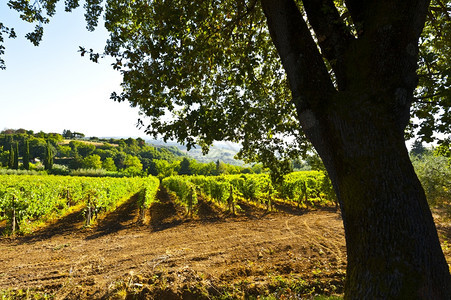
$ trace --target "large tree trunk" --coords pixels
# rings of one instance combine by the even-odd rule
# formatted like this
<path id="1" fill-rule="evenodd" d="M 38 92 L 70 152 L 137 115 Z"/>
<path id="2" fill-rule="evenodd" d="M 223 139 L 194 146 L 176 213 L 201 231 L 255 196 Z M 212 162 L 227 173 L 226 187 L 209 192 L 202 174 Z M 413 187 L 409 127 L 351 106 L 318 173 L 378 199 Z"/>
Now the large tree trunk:
<path id="1" fill-rule="evenodd" d="M 411 164 L 402 136 L 394 134 L 389 122 L 381 115 L 372 113 L 372 107 L 355 109 L 350 113 L 343 112 L 328 120 L 334 127 L 334 140 L 339 147 L 335 148 L 328 167 L 335 183 L 342 211 L 347 245 L 348 262 L 345 292 L 348 299 L 449 299 L 451 294 L 449 270 L 440 246 L 437 234 L 424 192 Z M 326 149 L 318 149 L 319 152 L 331 152 Z M 357 102 L 354 98 L 348 102 Z"/>
<path id="2" fill-rule="evenodd" d="M 261 0 L 273 41 L 279 53 L 288 78 L 299 120 L 307 137 L 312 143 L 321 157 L 330 175 L 342 210 L 347 246 L 348 260 L 345 299 L 451 299 L 451 276 L 439 242 L 438 236 L 424 192 L 411 164 L 404 141 L 404 131 L 409 119 L 409 110 L 417 80 L 416 74 L 417 44 L 424 22 L 428 0 L 406 1 L 366 1 L 348 0 L 346 3 L 358 30 L 358 36 L 354 37 L 343 23 L 332 0 L 304 0 L 303 4 L 309 21 L 315 32 L 321 49 L 320 53 L 302 14 L 293 0 Z M 330 75 L 324 63 L 324 58 L 329 61 L 335 76 L 335 81 Z"/>

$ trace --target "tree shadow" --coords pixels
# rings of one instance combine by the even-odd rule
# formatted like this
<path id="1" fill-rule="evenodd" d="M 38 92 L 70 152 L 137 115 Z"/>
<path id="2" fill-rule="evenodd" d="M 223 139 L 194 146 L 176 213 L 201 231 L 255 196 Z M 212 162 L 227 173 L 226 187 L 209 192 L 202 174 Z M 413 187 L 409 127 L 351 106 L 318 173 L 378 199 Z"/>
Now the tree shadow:
<path id="1" fill-rule="evenodd" d="M 62 235 L 70 234 L 78 230 L 83 227 L 84 223 L 83 211 L 81 209 L 70 213 L 57 220 L 53 223 L 42 228 L 35 232 L 31 235 L 27 235 L 19 237 L 20 244 L 30 243 L 36 241 L 42 240 L 49 239 L 55 236 Z"/>
<path id="2" fill-rule="evenodd" d="M 138 195 L 136 194 L 131 198 L 111 212 L 106 215 L 105 217 L 98 221 L 98 223 L 95 228 L 95 233 L 85 238 L 86 240 L 90 240 L 94 239 L 126 229 L 137 224 L 139 220 L 138 219 L 139 214 L 138 201 Z"/>
<path id="3" fill-rule="evenodd" d="M 279 202 L 273 202 L 273 206 L 275 207 L 277 211 L 280 211 L 289 214 L 299 216 L 306 214 L 308 211 L 307 209 L 303 208 L 293 205 L 287 203 Z"/>
<path id="4" fill-rule="evenodd" d="M 198 198 L 197 209 L 197 214 L 199 218 L 200 221 L 207 223 L 213 223 L 224 220 L 223 211 L 214 204 L 202 198 Z"/>
<path id="5" fill-rule="evenodd" d="M 251 204 L 241 200 L 240 200 L 236 202 L 239 205 L 240 209 L 240 213 L 244 214 L 244 216 L 248 219 L 253 220 L 260 219 L 270 214 L 271 212 L 267 210 L 259 208 Z"/>
<path id="6" fill-rule="evenodd" d="M 150 219 L 150 227 L 151 231 L 160 231 L 172 228 L 177 226 L 181 224 L 185 221 L 182 216 L 181 209 L 177 209 L 179 208 L 172 201 L 168 201 L 160 202 L 162 201 L 153 203 L 149 209 Z"/>
<path id="7" fill-rule="evenodd" d="M 279 211 L 289 214 L 299 216 L 306 214 L 312 211 L 312 210 L 319 211 L 324 211 L 332 213 L 339 213 L 340 211 L 336 207 L 326 206 L 312 207 L 302 208 L 296 205 L 290 204 L 291 203 L 278 202 L 274 202 L 273 204 L 275 208 Z"/>

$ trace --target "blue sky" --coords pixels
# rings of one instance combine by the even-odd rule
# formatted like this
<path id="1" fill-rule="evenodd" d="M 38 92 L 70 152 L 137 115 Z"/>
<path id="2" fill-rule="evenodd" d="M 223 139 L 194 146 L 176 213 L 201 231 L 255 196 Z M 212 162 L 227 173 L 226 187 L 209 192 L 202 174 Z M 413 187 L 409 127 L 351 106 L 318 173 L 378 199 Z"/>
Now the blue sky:
<path id="1" fill-rule="evenodd" d="M 56 14 L 45 27 L 43 41 L 39 47 L 34 46 L 23 37 L 35 27 L 19 19 L 19 14 L 7 7 L 6 0 L 1 0 L 0 5 L 0 20 L 5 26 L 14 27 L 18 36 L 16 39 L 5 39 L 5 52 L 6 70 L 0 70 L 0 130 L 7 128 L 23 128 L 38 131 L 62 133 L 64 129 L 81 132 L 89 136 L 120 136 L 145 137 L 144 131 L 137 129 L 135 125 L 138 118 L 138 109 L 130 107 L 128 103 L 118 103 L 108 99 L 112 91 L 120 92 L 121 73 L 113 70 L 108 60 L 102 60 L 99 64 L 95 64 L 85 57 L 81 57 L 77 51 L 80 45 L 102 52 L 108 34 L 102 25 L 93 33 L 86 31 L 82 7 L 69 14 L 65 12 L 61 2 L 58 7 Z"/>

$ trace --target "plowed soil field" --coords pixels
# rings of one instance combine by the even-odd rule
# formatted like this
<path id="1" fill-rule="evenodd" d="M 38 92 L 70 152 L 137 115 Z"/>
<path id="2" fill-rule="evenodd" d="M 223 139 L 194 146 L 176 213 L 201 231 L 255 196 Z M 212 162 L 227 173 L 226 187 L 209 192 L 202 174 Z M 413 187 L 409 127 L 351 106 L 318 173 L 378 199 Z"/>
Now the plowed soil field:
<path id="1" fill-rule="evenodd" d="M 161 190 L 158 195 L 161 203 L 154 204 L 143 220 L 139 220 L 135 196 L 111 213 L 98 220 L 96 225 L 89 228 L 83 228 L 83 219 L 80 212 L 74 212 L 32 235 L 20 237 L 1 237 L 0 242 L 0 295 L 7 298 L 46 297 L 58 299 L 214 299 L 258 298 L 266 295 L 276 299 L 287 297 L 311 299 L 316 294 L 342 294 L 346 263 L 346 252 L 342 221 L 338 212 L 331 208 L 305 211 L 283 203 L 276 204 L 276 210 L 271 212 L 245 203 L 239 203 L 241 208 L 235 217 L 225 212 L 210 202 L 200 199 L 197 212 L 194 216 L 187 216 L 183 208 L 178 207 L 165 191 Z"/>

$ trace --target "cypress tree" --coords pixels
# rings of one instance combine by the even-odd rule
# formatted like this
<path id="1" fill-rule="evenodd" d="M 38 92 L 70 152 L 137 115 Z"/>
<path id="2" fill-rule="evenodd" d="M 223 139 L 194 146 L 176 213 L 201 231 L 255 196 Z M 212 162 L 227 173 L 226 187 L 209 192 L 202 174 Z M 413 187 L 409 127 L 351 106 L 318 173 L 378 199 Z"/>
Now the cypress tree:
<path id="1" fill-rule="evenodd" d="M 51 170 L 53 166 L 53 159 L 51 147 L 50 141 L 47 141 L 46 153 L 44 163 L 45 170 Z"/>
<path id="2" fill-rule="evenodd" d="M 15 152 L 14 151 L 13 145 L 11 142 L 10 147 L 9 160 L 8 167 L 11 169 L 13 169 L 14 165 L 14 156 Z"/>
<path id="3" fill-rule="evenodd" d="M 180 164 L 180 169 L 178 173 L 180 175 L 192 175 L 192 171 L 190 167 L 190 162 L 187 158 L 183 158 L 183 159 Z"/>
<path id="4" fill-rule="evenodd" d="M 18 142 L 15 143 L 14 152 L 13 169 L 19 169 L 19 147 Z"/>
<path id="5" fill-rule="evenodd" d="M 29 170 L 30 153 L 29 150 L 29 142 L 27 139 L 25 142 L 25 146 L 23 158 L 23 166 L 25 170 Z"/>

